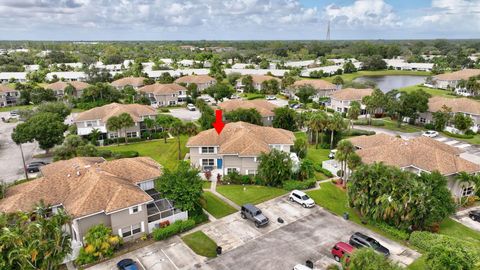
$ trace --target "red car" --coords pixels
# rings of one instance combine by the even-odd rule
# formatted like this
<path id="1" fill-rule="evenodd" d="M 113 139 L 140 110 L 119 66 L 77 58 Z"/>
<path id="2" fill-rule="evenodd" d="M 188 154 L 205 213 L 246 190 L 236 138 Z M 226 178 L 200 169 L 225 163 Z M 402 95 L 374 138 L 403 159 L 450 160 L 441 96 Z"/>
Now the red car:
<path id="1" fill-rule="evenodd" d="M 353 252 L 354 248 L 354 247 L 347 243 L 343 242 L 339 242 L 332 248 L 331 253 L 336 261 L 340 263 L 344 256 L 346 256 L 346 258 L 345 259 L 348 264 L 350 254 Z"/>

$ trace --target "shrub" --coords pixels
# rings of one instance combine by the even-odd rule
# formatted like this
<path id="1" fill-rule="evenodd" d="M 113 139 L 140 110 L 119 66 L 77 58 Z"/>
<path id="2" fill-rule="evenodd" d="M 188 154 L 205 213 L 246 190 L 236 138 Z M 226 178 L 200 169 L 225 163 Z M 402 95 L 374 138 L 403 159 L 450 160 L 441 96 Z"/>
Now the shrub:
<path id="1" fill-rule="evenodd" d="M 465 139 L 472 139 L 474 136 L 475 135 L 459 134 L 453 133 L 446 131 L 443 132 L 443 133 L 448 136 L 451 137 Z"/>
<path id="2" fill-rule="evenodd" d="M 342 135 L 347 136 L 357 136 L 368 135 L 366 136 L 374 135 L 375 133 L 374 131 L 370 131 L 358 129 L 350 129 L 343 132 L 342 131 Z"/>
<path id="3" fill-rule="evenodd" d="M 310 179 L 308 180 L 303 181 L 293 180 L 287 180 L 283 182 L 283 189 L 291 191 L 292 190 L 302 190 L 311 188 L 315 187 L 316 180 L 314 179 Z"/>
<path id="4" fill-rule="evenodd" d="M 112 153 L 112 157 L 116 159 L 127 158 L 131 158 L 140 156 L 138 155 L 140 154 L 136 151 L 130 150 L 132 151 L 120 151 L 114 152 Z"/>
<path id="5" fill-rule="evenodd" d="M 116 235 L 112 235 L 112 229 L 101 224 L 92 227 L 89 229 L 85 237 L 85 246 L 81 248 L 78 258 L 76 259 L 76 263 L 80 265 L 91 263 L 102 259 L 111 257 L 116 249 L 122 244 L 122 239 Z"/>
<path id="6" fill-rule="evenodd" d="M 242 177 L 238 172 L 234 171 L 233 171 L 224 176 L 224 181 L 233 184 L 242 184 Z"/>
<path id="7" fill-rule="evenodd" d="M 264 98 L 266 96 L 262 94 L 249 94 L 247 98 L 247 100 L 251 100 Z"/>
<path id="8" fill-rule="evenodd" d="M 474 136 L 476 133 L 473 131 L 469 129 L 469 131 L 468 129 L 465 133 L 465 135 L 470 135 Z"/>
<path id="9" fill-rule="evenodd" d="M 400 240 L 408 240 L 410 236 L 410 234 L 409 233 L 405 231 L 389 225 L 383 222 L 375 222 L 375 225 L 385 232 Z"/>
<path id="10" fill-rule="evenodd" d="M 429 130 L 435 130 L 435 125 L 431 123 L 428 123 L 424 125 L 425 128 Z"/>
<path id="11" fill-rule="evenodd" d="M 314 170 L 323 174 L 328 177 L 333 177 L 333 174 L 329 171 L 327 169 L 323 168 L 321 164 L 316 164 L 314 168 L 316 169 Z"/>
<path id="12" fill-rule="evenodd" d="M 334 113 L 335 111 L 335 110 L 331 108 L 327 108 L 326 111 L 330 113 Z"/>
<path id="13" fill-rule="evenodd" d="M 354 121 L 354 124 L 357 125 L 369 125 L 368 119 L 362 119 Z M 371 125 L 374 126 L 384 126 L 384 122 L 381 120 L 371 120 Z"/>
<path id="14" fill-rule="evenodd" d="M 167 113 L 171 111 L 167 108 L 160 108 L 160 111 L 163 113 Z"/>
<path id="15" fill-rule="evenodd" d="M 99 151 L 98 149 L 97 155 L 104 158 L 108 158 L 112 157 L 113 154 L 112 151 L 104 149 L 100 149 Z"/>
<path id="16" fill-rule="evenodd" d="M 184 232 L 193 228 L 196 224 L 195 220 L 191 219 L 189 219 L 184 221 L 180 220 L 179 220 L 168 226 L 163 228 L 155 228 L 153 231 L 153 238 L 158 241 L 166 239 L 176 234 Z"/>

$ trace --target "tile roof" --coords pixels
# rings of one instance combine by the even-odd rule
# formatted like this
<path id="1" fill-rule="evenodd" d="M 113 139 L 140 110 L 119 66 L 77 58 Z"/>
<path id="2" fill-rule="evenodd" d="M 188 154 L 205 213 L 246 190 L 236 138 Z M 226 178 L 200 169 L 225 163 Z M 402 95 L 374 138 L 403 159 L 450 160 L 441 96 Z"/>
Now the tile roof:
<path id="1" fill-rule="evenodd" d="M 16 89 L 10 87 L 7 85 L 0 84 L 0 92 L 5 92 L 3 93 L 9 92 L 13 92 L 18 90 L 14 90 Z"/>
<path id="2" fill-rule="evenodd" d="M 415 167 L 425 171 L 431 172 L 436 170 L 445 175 L 451 175 L 463 171 L 471 173 L 480 171 L 480 165 L 475 164 L 460 157 L 461 150 L 430 138 L 422 137 L 406 140 L 383 134 L 368 136 L 361 136 L 349 139 L 354 145 L 362 148 L 356 151 L 364 163 L 370 164 L 376 162 L 382 162 L 388 165 L 396 166 L 401 168 L 408 167 Z"/>
<path id="3" fill-rule="evenodd" d="M 309 85 L 318 90 L 322 90 L 326 89 L 330 90 L 331 89 L 336 89 L 337 87 L 336 85 L 324 80 L 318 79 L 307 79 L 303 80 L 300 80 L 296 81 L 293 85 L 294 88 L 297 88 L 302 86 Z"/>
<path id="4" fill-rule="evenodd" d="M 223 102 L 218 104 L 218 107 L 225 111 L 225 112 L 229 112 L 240 108 L 249 109 L 255 109 L 259 112 L 262 117 L 274 116 L 273 110 L 278 107 L 272 103 L 265 100 L 262 100 L 258 99 L 256 100 L 231 100 Z"/>
<path id="5" fill-rule="evenodd" d="M 46 86 L 45 88 L 47 89 L 51 89 L 56 91 L 60 90 L 64 90 L 68 85 L 72 85 L 76 90 L 82 90 L 92 85 L 89 84 L 84 82 L 77 81 L 67 82 L 59 81 L 54 83 L 53 83 Z"/>
<path id="6" fill-rule="evenodd" d="M 439 80 L 454 81 L 464 79 L 462 80 L 467 80 L 471 77 L 477 76 L 480 75 L 480 69 L 464 69 L 455 72 L 440 74 L 433 77 L 434 80 Z"/>
<path id="7" fill-rule="evenodd" d="M 180 85 L 172 83 L 170 84 L 166 84 L 154 83 L 156 84 L 148 85 L 144 86 L 138 89 L 139 92 L 150 93 L 157 95 L 161 95 L 178 93 L 180 91 L 186 91 L 188 90 L 184 87 Z"/>
<path id="8" fill-rule="evenodd" d="M 468 114 L 480 115 L 480 102 L 472 99 L 466 98 L 448 98 L 437 96 L 433 96 L 435 97 L 430 98 L 428 104 L 430 112 L 440 111 L 444 105 L 452 109 L 452 112 L 456 113 L 457 112 L 470 113 Z"/>
<path id="9" fill-rule="evenodd" d="M 260 84 L 264 82 L 265 81 L 274 80 L 278 80 L 276 81 L 280 82 L 282 81 L 278 78 L 272 76 L 266 75 L 259 75 L 253 74 L 255 75 L 249 75 L 252 77 L 252 81 L 257 84 Z"/>
<path id="10" fill-rule="evenodd" d="M 130 85 L 134 87 L 140 87 L 144 85 L 145 85 L 144 82 L 145 78 L 143 77 L 126 77 L 113 81 L 111 84 L 112 86 L 117 87 L 124 87 Z"/>
<path id="11" fill-rule="evenodd" d="M 209 146 L 219 146 L 218 154 L 237 154 L 240 156 L 257 156 L 262 152 L 266 153 L 270 152 L 270 145 L 275 144 L 280 144 L 293 145 L 295 138 L 293 132 L 282 129 L 270 127 L 259 126 L 244 122 L 227 123 L 219 136 L 214 129 L 211 129 L 201 132 L 197 135 L 189 139 L 187 143 L 187 147 Z"/>
<path id="12" fill-rule="evenodd" d="M 188 75 L 179 78 L 175 80 L 175 83 L 186 83 L 205 84 L 216 80 L 208 75 Z"/>
<path id="13" fill-rule="evenodd" d="M 331 94 L 331 98 L 333 99 L 347 101 L 355 101 L 362 100 L 363 97 L 371 95 L 373 91 L 373 89 L 365 89 L 347 88 L 343 88 L 345 89 L 338 90 Z"/>
<path id="14" fill-rule="evenodd" d="M 105 123 L 109 118 L 113 116 L 117 116 L 123 113 L 127 113 L 131 115 L 134 121 L 137 122 L 141 121 L 142 116 L 153 115 L 157 114 L 156 110 L 150 106 L 138 104 L 127 104 L 112 103 L 99 107 L 93 108 L 89 110 L 80 113 L 73 119 L 77 122 L 80 121 L 101 119 Z"/>
<path id="15" fill-rule="evenodd" d="M 77 158 L 53 163 L 42 168 L 43 177 L 9 188 L 4 199 L 0 200 L 0 211 L 4 212 L 23 211 L 30 211 L 35 204 L 42 200 L 49 205 L 62 205 L 68 214 L 76 218 L 100 212 L 108 213 L 151 201 L 151 197 L 137 186 L 137 183 L 159 177 L 162 173 L 162 167 L 149 157 L 138 157 L 129 159 L 123 159 L 112 161 L 106 161 L 96 158 Z"/>

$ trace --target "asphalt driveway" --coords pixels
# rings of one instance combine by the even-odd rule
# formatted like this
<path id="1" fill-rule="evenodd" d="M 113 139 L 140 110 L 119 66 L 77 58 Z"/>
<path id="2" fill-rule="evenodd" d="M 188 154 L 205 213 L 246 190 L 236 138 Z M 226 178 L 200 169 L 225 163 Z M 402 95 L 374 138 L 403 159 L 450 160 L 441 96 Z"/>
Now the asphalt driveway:
<path id="1" fill-rule="evenodd" d="M 403 265 L 407 265 L 413 262 L 420 254 L 395 242 L 385 238 L 354 223 L 343 219 L 319 207 L 307 209 L 311 213 L 280 228 L 276 220 L 271 218 L 271 226 L 277 229 L 251 239 L 242 245 L 212 260 L 207 261 L 204 266 L 207 269 L 287 269 L 292 269 L 294 265 L 309 260 L 313 261 L 316 269 L 324 269 L 329 265 L 335 263 L 330 253 L 331 248 L 339 241 L 348 242 L 350 235 L 357 231 L 362 232 L 375 238 L 390 250 L 391 254 L 390 258 Z M 268 226 L 265 230 L 269 230 Z"/>
<path id="2" fill-rule="evenodd" d="M 474 221 L 468 216 L 468 212 L 474 210 L 480 210 L 480 206 L 475 207 L 471 208 L 457 212 L 453 218 L 456 221 L 470 228 L 475 230 L 480 231 L 480 222 L 476 221 Z"/>
<path id="3" fill-rule="evenodd" d="M 194 111 L 189 111 L 188 109 L 184 108 L 170 108 L 169 111 L 170 111 L 168 114 L 185 121 L 195 121 L 199 119 L 201 115 L 201 114 L 198 109 Z"/>

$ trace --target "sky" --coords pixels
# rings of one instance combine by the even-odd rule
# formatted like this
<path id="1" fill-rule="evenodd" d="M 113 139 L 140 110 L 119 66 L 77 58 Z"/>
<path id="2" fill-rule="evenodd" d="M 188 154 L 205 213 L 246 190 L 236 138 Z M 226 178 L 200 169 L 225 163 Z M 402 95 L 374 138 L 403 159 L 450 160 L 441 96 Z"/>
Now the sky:
<path id="1" fill-rule="evenodd" d="M 367 39 L 433 39 L 440 38 L 455 39 L 462 38 L 467 39 L 480 38 L 480 0 L 235 0 L 0 0 L 0 40 L 202 40 L 325 40 L 329 20 L 332 40 Z"/>

